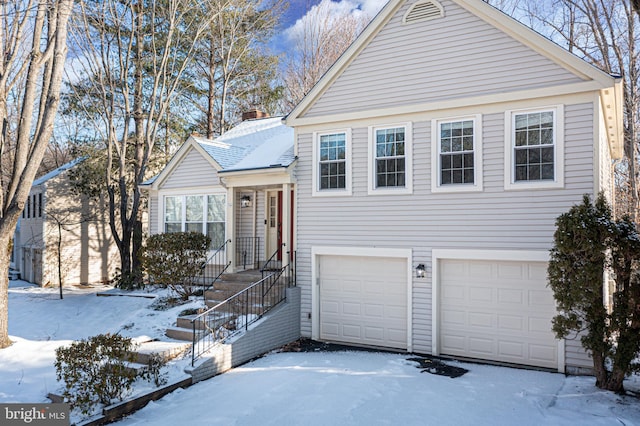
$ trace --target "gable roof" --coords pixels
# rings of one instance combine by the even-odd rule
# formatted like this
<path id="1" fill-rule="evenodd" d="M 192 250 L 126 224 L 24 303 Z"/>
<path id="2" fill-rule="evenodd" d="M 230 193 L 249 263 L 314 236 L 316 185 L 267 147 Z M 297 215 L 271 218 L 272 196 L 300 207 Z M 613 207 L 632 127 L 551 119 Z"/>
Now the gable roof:
<path id="1" fill-rule="evenodd" d="M 45 183 L 49 180 L 58 176 L 62 173 L 74 167 L 86 158 L 82 157 L 73 160 L 53 170 L 37 179 L 34 180 L 32 186 L 36 186 L 41 185 Z"/>
<path id="2" fill-rule="evenodd" d="M 203 155 L 220 174 L 249 170 L 258 172 L 261 170 L 277 168 L 287 168 L 295 161 L 294 146 L 294 132 L 292 128 L 285 125 L 281 117 L 247 120 L 242 122 L 221 136 L 215 139 L 209 139 L 198 136 L 190 136 L 180 148 L 165 167 L 160 174 L 146 181 L 142 186 L 156 186 L 167 178 L 172 171 L 190 150 L 195 149 Z"/>
<path id="3" fill-rule="evenodd" d="M 457 5 L 542 56 L 576 76 L 581 81 L 566 88 L 571 93 L 609 89 L 609 97 L 603 96 L 603 108 L 611 110 L 617 110 L 622 101 L 615 97 L 617 90 L 612 90 L 620 81 L 571 53 L 530 28 L 481 0 L 446 0 L 446 3 Z M 294 126 L 352 119 L 369 118 L 373 113 L 380 116 L 420 110 L 420 105 L 409 105 L 405 108 L 390 108 L 376 109 L 318 116 L 307 116 L 308 112 L 392 19 L 408 3 L 426 3 L 419 0 L 390 0 L 354 42 L 286 118 L 286 124 Z M 613 152 L 621 143 L 621 116 L 610 116 L 607 126 Z M 545 91 L 539 90 L 535 91 L 534 96 L 559 94 L 557 88 L 551 87 Z M 445 108 L 447 103 L 438 102 L 431 104 L 425 104 L 424 108 Z M 489 96 L 476 99 L 480 103 L 491 102 L 493 97 Z M 429 0 L 429 4 L 441 5 L 437 0 Z M 436 15 L 431 14 L 424 19 L 430 19 Z M 440 9 L 435 8 L 433 14 Z"/>

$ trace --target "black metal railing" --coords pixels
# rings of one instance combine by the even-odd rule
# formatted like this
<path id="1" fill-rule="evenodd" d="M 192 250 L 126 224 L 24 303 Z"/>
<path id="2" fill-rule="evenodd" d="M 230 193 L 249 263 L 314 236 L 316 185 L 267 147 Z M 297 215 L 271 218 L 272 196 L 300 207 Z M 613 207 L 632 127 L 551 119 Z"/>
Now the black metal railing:
<path id="1" fill-rule="evenodd" d="M 203 266 L 201 270 L 201 281 L 203 296 L 206 291 L 211 288 L 224 272 L 228 269 L 232 262 L 227 261 L 226 253 L 226 249 L 231 240 L 232 239 L 228 239 L 208 258 L 206 263 Z"/>
<path id="2" fill-rule="evenodd" d="M 272 272 L 260 280 L 192 319 L 193 336 L 192 357 L 192 365 L 204 353 L 211 349 L 215 344 L 223 342 L 227 339 L 245 330 L 264 315 L 286 299 L 286 288 L 296 285 L 291 265 L 287 265 L 277 270 Z"/>
<path id="3" fill-rule="evenodd" d="M 283 250 L 287 243 L 281 243 L 280 247 L 278 247 L 266 262 L 265 262 L 260 270 L 263 278 L 265 277 L 265 274 L 274 271 L 276 271 L 282 267 L 282 256 L 280 255 L 283 251 Z M 277 258 L 280 257 L 280 260 Z"/>
<path id="4" fill-rule="evenodd" d="M 257 269 L 261 253 L 260 237 L 241 237 L 236 239 L 235 247 L 236 255 L 236 265 L 245 269 Z"/>

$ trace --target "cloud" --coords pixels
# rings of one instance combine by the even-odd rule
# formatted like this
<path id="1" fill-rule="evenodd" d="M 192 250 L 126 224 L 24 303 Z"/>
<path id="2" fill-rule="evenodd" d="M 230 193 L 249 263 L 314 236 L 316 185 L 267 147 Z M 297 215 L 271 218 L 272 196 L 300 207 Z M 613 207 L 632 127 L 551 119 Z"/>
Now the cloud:
<path id="1" fill-rule="evenodd" d="M 369 20 L 373 19 L 382 8 L 389 0 L 343 0 L 339 1 L 323 0 L 310 8 L 304 15 L 297 19 L 293 25 L 285 29 L 284 35 L 287 40 L 293 40 L 296 34 L 300 34 L 306 24 L 319 9 L 327 8 L 329 15 L 340 16 L 346 14 L 350 14 L 357 18 L 361 18 L 364 14 Z"/>

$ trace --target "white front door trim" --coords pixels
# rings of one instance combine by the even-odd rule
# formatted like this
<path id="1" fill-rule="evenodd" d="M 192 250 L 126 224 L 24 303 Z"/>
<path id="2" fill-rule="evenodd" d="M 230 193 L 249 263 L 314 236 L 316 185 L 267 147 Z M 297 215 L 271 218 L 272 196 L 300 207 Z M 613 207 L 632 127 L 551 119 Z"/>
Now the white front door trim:
<path id="1" fill-rule="evenodd" d="M 311 287 L 312 305 L 312 339 L 316 340 L 320 340 L 320 319 L 319 276 L 318 260 L 320 256 L 326 255 L 349 256 L 372 257 L 384 257 L 401 258 L 406 260 L 407 276 L 407 352 L 412 352 L 412 279 L 413 275 L 412 268 L 412 249 L 376 248 L 378 247 L 350 247 L 328 246 L 311 246 L 311 269 L 312 283 Z"/>
<path id="2" fill-rule="evenodd" d="M 487 250 L 473 249 L 469 250 L 459 249 L 432 249 L 432 300 L 432 355 L 440 355 L 439 340 L 439 298 L 440 274 L 439 265 L 439 261 L 447 259 L 462 260 L 516 261 L 525 262 L 547 262 L 550 260 L 549 251 L 543 250 Z M 565 343 L 564 339 L 558 339 L 558 372 L 564 373 L 565 367 Z"/>

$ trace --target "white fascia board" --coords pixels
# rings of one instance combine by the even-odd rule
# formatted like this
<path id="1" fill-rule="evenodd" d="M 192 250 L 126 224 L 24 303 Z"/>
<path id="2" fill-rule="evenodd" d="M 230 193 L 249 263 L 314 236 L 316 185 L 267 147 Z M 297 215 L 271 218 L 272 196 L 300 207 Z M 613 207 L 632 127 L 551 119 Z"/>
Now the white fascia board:
<path id="1" fill-rule="evenodd" d="M 615 87 L 600 90 L 601 107 L 606 128 L 606 133 L 609 144 L 609 148 L 613 159 L 621 159 L 624 153 L 623 99 L 624 95 L 622 78 L 616 80 Z"/>

